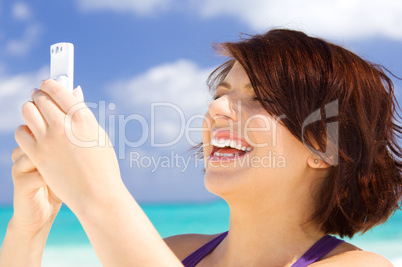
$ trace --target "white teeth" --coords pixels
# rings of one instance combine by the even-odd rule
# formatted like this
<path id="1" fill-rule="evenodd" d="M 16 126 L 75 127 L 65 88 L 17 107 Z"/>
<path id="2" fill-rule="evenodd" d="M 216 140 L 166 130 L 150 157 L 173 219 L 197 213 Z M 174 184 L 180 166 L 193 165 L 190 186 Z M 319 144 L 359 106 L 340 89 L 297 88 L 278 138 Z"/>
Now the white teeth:
<path id="1" fill-rule="evenodd" d="M 222 140 L 217 140 L 217 142 L 216 146 L 219 147 L 224 147 L 228 145 L 226 144 L 230 142 L 230 140 L 220 139 Z"/>
<path id="2" fill-rule="evenodd" d="M 230 145 L 228 145 L 232 148 L 236 148 L 236 143 L 233 139 L 231 142 L 230 140 Z"/>
<path id="3" fill-rule="evenodd" d="M 233 157 L 235 155 L 231 153 L 221 153 L 215 152 L 214 155 L 215 156 L 229 157 Z"/>
<path id="4" fill-rule="evenodd" d="M 217 143 L 215 139 L 212 139 L 210 143 L 212 146 L 217 146 Z"/>
<path id="5" fill-rule="evenodd" d="M 221 148 L 228 147 L 234 148 L 238 150 L 246 151 L 248 152 L 252 150 L 252 148 L 251 147 L 241 146 L 241 144 L 237 144 L 235 140 L 225 139 L 217 139 L 215 136 L 210 142 L 211 145 Z M 218 153 L 217 157 L 218 156 L 224 156 L 225 153 Z M 231 155 L 230 152 L 229 155 Z"/>

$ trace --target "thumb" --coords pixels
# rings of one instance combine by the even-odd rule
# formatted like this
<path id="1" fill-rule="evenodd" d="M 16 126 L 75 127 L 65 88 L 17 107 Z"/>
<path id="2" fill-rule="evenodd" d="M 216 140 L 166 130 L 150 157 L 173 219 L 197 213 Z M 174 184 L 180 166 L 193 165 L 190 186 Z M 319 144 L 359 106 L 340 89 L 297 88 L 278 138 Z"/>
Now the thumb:
<path id="1" fill-rule="evenodd" d="M 80 100 L 84 101 L 84 97 L 81 86 L 76 86 L 78 87 L 73 90 L 73 95 L 80 99 Z"/>

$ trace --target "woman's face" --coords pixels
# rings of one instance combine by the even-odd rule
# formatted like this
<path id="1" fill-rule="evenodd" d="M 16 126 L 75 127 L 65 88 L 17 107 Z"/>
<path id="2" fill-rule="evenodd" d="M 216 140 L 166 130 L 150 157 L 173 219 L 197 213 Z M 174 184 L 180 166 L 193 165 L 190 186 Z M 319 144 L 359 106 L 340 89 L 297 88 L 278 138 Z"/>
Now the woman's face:
<path id="1" fill-rule="evenodd" d="M 215 99 L 209 106 L 203 125 L 203 147 L 206 170 L 205 182 L 208 190 L 222 197 L 241 194 L 243 197 L 250 196 L 256 197 L 260 196 L 266 196 L 270 191 L 274 192 L 291 193 L 292 188 L 297 188 L 302 181 L 302 175 L 306 168 L 306 159 L 309 154 L 308 150 L 280 123 L 280 118 L 271 117 L 257 99 L 248 77 L 242 66 L 236 62 L 222 83 L 217 86 Z"/>

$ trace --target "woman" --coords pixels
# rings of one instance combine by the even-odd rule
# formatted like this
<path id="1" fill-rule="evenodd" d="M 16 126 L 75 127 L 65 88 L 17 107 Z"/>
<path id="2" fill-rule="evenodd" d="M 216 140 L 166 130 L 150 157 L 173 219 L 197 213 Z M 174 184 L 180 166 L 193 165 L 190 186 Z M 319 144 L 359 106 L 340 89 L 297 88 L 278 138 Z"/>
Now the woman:
<path id="1" fill-rule="evenodd" d="M 0 257 L 0 266 L 24 265 L 39 266 L 45 240 L 62 199 L 79 218 L 102 264 L 106 266 L 181 266 L 181 260 L 187 266 L 305 266 L 309 264 L 335 266 L 392 266 L 385 258 L 328 236 L 332 234 L 352 237 L 355 233 L 365 231 L 386 220 L 398 207 L 402 193 L 400 150 L 396 142 L 396 136 L 402 129 L 394 123 L 396 102 L 392 83 L 380 67 L 366 62 L 345 49 L 296 31 L 274 30 L 236 43 L 224 43 L 218 46 L 218 51 L 232 58 L 211 75 L 210 84 L 215 92 L 215 99 L 210 105 L 203 124 L 203 150 L 206 168 L 205 181 L 207 188 L 227 201 L 231 210 L 229 232 L 216 235 L 181 235 L 168 238 L 163 242 L 140 208 L 123 185 L 112 146 L 85 148 L 74 145 L 65 133 L 73 133 L 78 140 L 89 141 L 98 138 L 98 125 L 92 114 L 78 97 L 82 92 L 77 88 L 73 97 L 54 81 L 46 80 L 32 96 L 33 102 L 25 103 L 21 112 L 27 125 L 17 128 L 16 137 L 19 147 L 13 153 L 13 177 L 15 185 L 15 213 L 10 222 Z M 22 260 L 21 254 L 28 256 Z"/>

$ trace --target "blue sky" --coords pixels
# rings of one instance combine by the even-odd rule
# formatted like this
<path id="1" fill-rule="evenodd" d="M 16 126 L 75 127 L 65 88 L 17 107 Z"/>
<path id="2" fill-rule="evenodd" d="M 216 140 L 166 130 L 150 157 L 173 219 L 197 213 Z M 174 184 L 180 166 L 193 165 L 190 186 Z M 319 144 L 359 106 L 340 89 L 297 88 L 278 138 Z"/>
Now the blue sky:
<path id="1" fill-rule="evenodd" d="M 384 65 L 397 76 L 402 76 L 402 2 L 398 0 L 342 0 L 333 1 L 311 0 L 241 0 L 237 1 L 221 0 L 149 0 L 145 1 L 109 0 L 53 1 L 0 1 L 0 204 L 12 204 L 11 153 L 16 144 L 14 140 L 14 130 L 22 121 L 20 111 L 21 105 L 30 98 L 31 89 L 38 86 L 39 81 L 49 77 L 49 45 L 63 41 L 72 42 L 75 46 L 75 85 L 82 85 L 86 102 L 94 106 L 93 110 L 112 139 L 119 157 L 123 180 L 139 202 L 182 201 L 202 201 L 216 198 L 206 191 L 203 184 L 202 163 L 193 160 L 185 166 L 192 152 L 187 152 L 193 143 L 201 142 L 201 136 L 195 132 L 187 133 L 181 131 L 186 125 L 193 129 L 201 124 L 200 116 L 204 113 L 211 98 L 205 84 L 205 79 L 213 68 L 223 62 L 223 58 L 214 54 L 211 44 L 215 42 L 239 40 L 239 33 L 261 33 L 272 28 L 290 28 L 304 31 L 309 34 L 327 39 L 350 49 L 368 60 Z M 396 81 L 396 89 L 402 89 L 401 81 Z M 155 147 L 170 142 L 175 144 L 164 147 Z"/>

